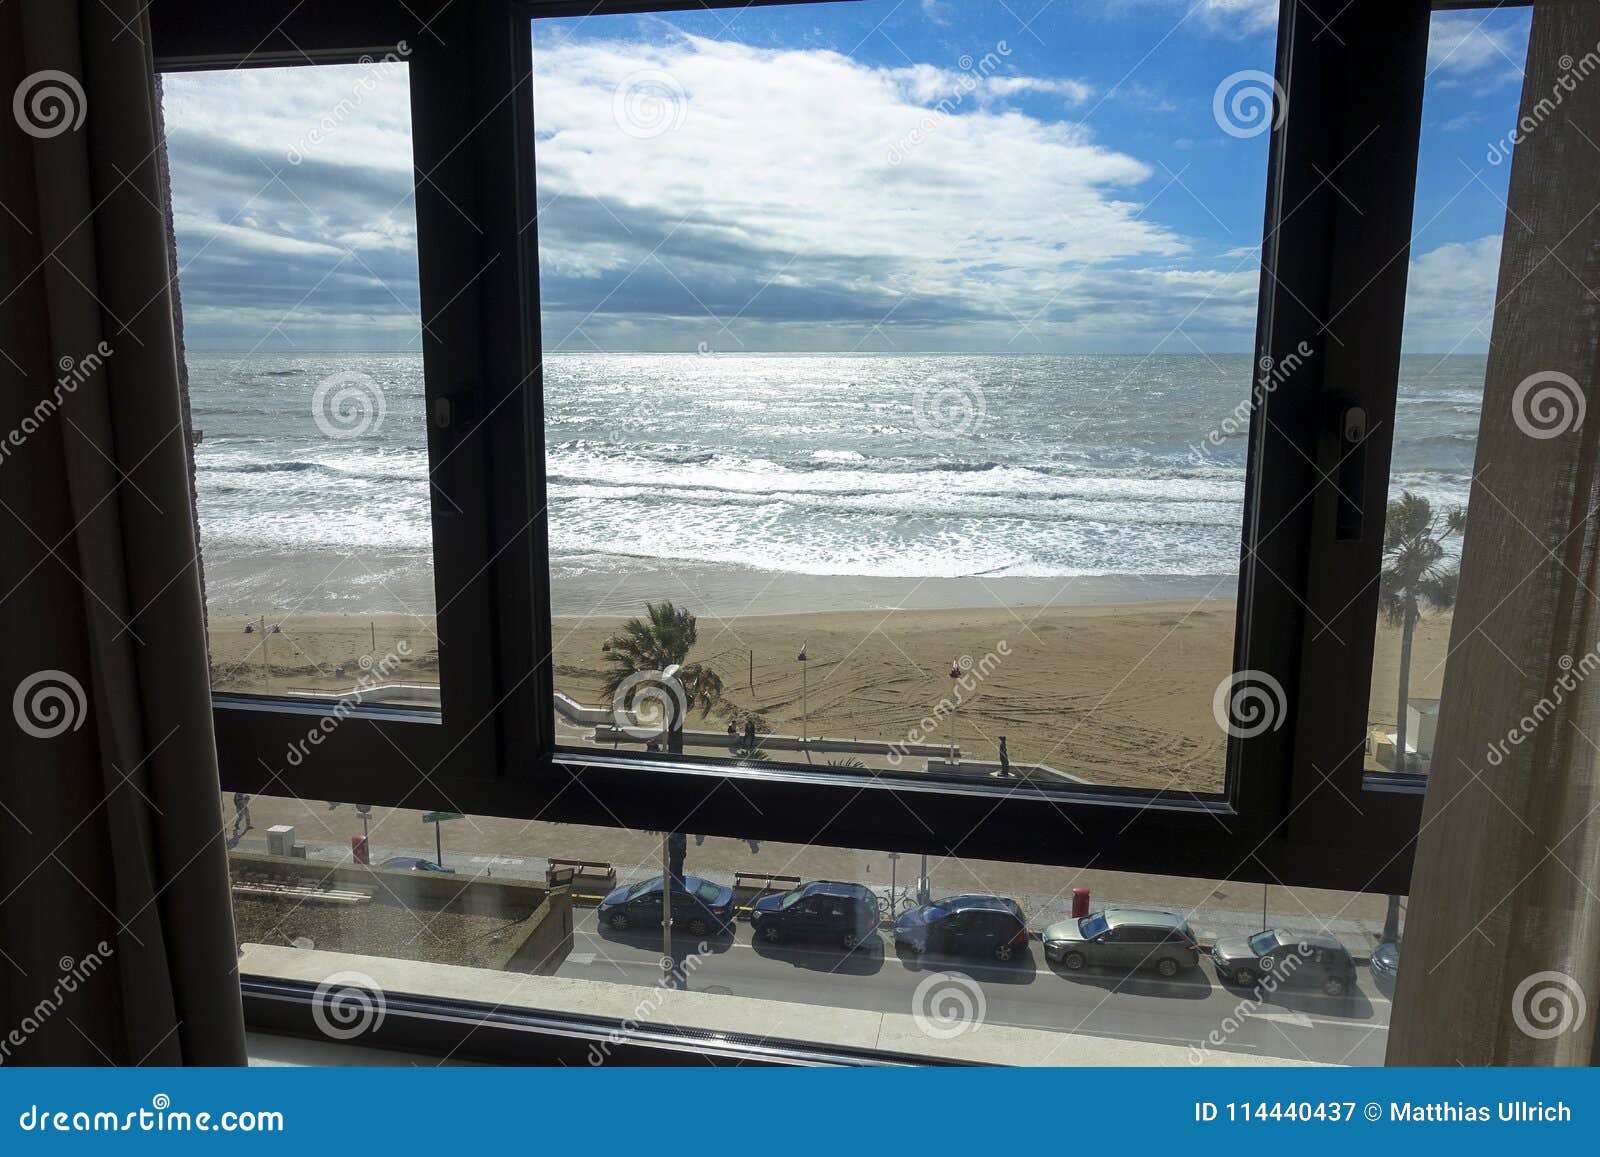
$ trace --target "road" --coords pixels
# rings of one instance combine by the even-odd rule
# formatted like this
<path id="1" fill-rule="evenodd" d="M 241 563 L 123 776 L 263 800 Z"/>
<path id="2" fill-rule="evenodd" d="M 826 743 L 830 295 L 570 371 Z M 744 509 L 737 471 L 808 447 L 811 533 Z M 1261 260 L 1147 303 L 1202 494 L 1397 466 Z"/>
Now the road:
<path id="1" fill-rule="evenodd" d="M 1278 990 L 1244 1015 L 1255 995 L 1248 989 L 1219 986 L 1209 963 L 1169 981 L 1152 975 L 1129 979 L 1092 971 L 1069 975 L 1046 961 L 1041 943 L 1033 942 L 1027 958 L 1009 966 L 964 961 L 902 962 L 887 936 L 854 952 L 754 943 L 749 925 L 741 922 L 733 935 L 709 940 L 706 951 L 684 961 L 685 987 L 697 991 L 884 1012 L 912 1013 L 919 986 L 933 972 L 962 972 L 978 984 L 985 1023 L 1223 1050 L 1253 1055 L 1340 1064 L 1382 1065 L 1390 1007 L 1362 968 L 1358 990 L 1338 999 L 1315 992 Z M 652 987 L 662 979 L 660 932 L 618 932 L 597 924 L 595 909 L 578 909 L 573 951 L 558 976 Z M 679 957 L 698 946 L 692 941 L 674 945 Z M 1205 1044 L 1215 1031 L 1221 1043 Z"/>

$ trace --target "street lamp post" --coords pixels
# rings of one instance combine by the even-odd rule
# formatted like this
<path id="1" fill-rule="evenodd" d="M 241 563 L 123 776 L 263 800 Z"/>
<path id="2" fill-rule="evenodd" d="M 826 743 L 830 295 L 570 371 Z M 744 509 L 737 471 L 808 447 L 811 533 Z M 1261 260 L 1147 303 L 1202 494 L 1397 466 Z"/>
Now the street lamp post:
<path id="1" fill-rule="evenodd" d="M 664 831 L 662 835 L 662 928 L 663 940 L 662 965 L 664 974 L 663 985 L 668 988 L 675 987 L 676 977 L 676 969 L 673 955 L 672 932 L 672 898 L 669 847 L 672 833 Z"/>
<path id="2" fill-rule="evenodd" d="M 663 986 L 669 988 L 676 987 L 677 971 L 673 953 L 672 930 L 672 887 L 673 879 L 671 859 L 672 831 L 663 831 L 662 848 L 662 931 L 663 939 L 662 964 L 664 973 Z M 661 674 L 674 691 L 668 697 L 666 720 L 667 728 L 666 745 L 670 750 L 673 736 L 679 723 L 678 709 L 684 693 L 678 680 L 681 664 L 671 664 Z"/>
<path id="3" fill-rule="evenodd" d="M 953 770 L 958 770 L 958 751 L 956 743 L 956 729 L 960 703 L 959 688 L 953 692 L 950 731 L 950 762 Z M 961 676 L 960 660 L 956 659 L 952 662 L 950 673 L 951 680 L 959 680 Z"/>

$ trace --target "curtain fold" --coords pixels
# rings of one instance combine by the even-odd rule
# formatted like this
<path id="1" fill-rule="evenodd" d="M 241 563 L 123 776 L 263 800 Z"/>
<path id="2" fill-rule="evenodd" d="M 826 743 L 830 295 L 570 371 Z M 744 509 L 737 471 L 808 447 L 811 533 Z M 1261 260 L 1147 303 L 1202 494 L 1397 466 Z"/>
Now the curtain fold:
<path id="1" fill-rule="evenodd" d="M 1544 1065 L 1600 1063 L 1600 763 L 1600 366 L 1600 75 L 1582 75 L 1579 61 L 1600 62 L 1600 13 L 1596 4 L 1536 3 L 1512 171 L 1477 455 L 1436 745 L 1419 839 L 1388 1050 L 1390 1064 Z"/>
<path id="2" fill-rule="evenodd" d="M 7 705 L 5 773 L 0 779 L 0 1060 L 8 1063 L 243 1064 L 243 1032 L 214 743 L 184 416 L 179 390 L 154 73 L 145 8 L 134 0 L 24 1 L 0 7 L 4 91 L 16 94 L 4 131 L 5 282 L 0 331 L 19 340 L 0 363 L 7 380 L 0 402 L 0 517 L 6 525 L 0 584 L 0 690 Z"/>

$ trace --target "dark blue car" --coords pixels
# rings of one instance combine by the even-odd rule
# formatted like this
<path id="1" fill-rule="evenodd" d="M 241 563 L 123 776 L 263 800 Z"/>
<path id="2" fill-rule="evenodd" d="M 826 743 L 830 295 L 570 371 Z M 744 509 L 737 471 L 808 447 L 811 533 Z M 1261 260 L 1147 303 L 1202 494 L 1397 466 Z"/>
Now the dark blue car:
<path id="1" fill-rule="evenodd" d="M 673 928 L 682 928 L 697 936 L 730 931 L 735 919 L 732 889 L 694 876 L 685 876 L 680 885 L 673 888 L 671 902 Z M 598 908 L 598 920 L 616 930 L 660 928 L 662 922 L 663 900 L 662 877 L 656 876 L 636 884 L 617 888 L 606 896 Z"/>
<path id="2" fill-rule="evenodd" d="M 875 935 L 880 918 L 877 898 L 871 890 L 860 884 L 831 881 L 816 881 L 782 894 L 764 896 L 754 904 L 751 919 L 754 932 L 764 943 L 775 944 L 791 941 L 806 941 L 835 944 L 851 951 Z"/>
<path id="3" fill-rule="evenodd" d="M 415 857 L 393 857 L 382 862 L 379 866 L 388 869 L 449 874 L 454 874 L 454 869 L 442 867 L 434 862 Z"/>
<path id="4" fill-rule="evenodd" d="M 897 920 L 894 933 L 896 949 L 913 953 L 991 959 L 1004 963 L 1023 957 L 1028 951 L 1028 934 L 1025 918 L 1019 905 L 1013 899 L 983 895 L 962 895 L 948 897 L 906 912 Z"/>

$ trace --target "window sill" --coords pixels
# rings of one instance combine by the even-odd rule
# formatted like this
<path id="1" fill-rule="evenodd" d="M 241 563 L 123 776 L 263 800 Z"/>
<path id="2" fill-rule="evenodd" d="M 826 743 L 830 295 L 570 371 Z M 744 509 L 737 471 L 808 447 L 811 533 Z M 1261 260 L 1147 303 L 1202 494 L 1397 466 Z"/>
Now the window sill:
<path id="1" fill-rule="evenodd" d="M 951 1039 L 935 1040 L 922 1031 L 913 1015 L 811 1005 L 755 998 L 653 988 L 277 946 L 245 944 L 239 962 L 240 974 L 318 986 L 337 973 L 358 973 L 373 980 L 385 994 L 471 1003 L 498 1012 L 515 1009 L 579 1018 L 600 1028 L 590 1031 L 604 1061 L 609 1029 L 625 1022 L 660 1027 L 693 1026 L 683 1037 L 690 1049 L 709 1035 L 770 1041 L 800 1041 L 843 1053 L 884 1054 L 884 1060 L 968 1064 L 1031 1064 L 1068 1067 L 1191 1066 L 1191 1051 L 1183 1046 L 983 1023 Z M 1313 1065 L 1307 1062 L 1214 1051 L 1205 1056 L 1211 1066 Z"/>

